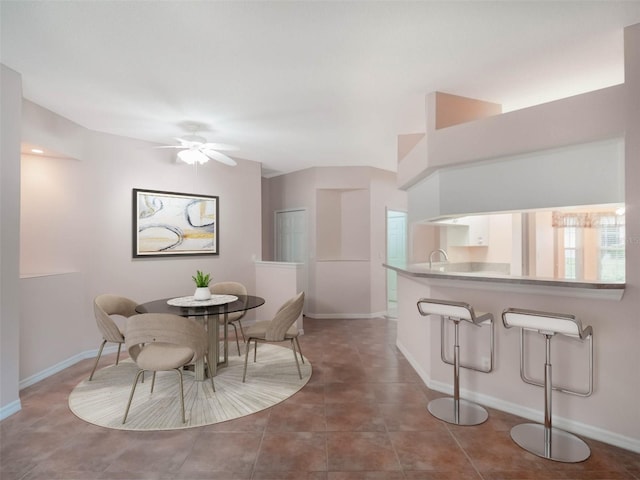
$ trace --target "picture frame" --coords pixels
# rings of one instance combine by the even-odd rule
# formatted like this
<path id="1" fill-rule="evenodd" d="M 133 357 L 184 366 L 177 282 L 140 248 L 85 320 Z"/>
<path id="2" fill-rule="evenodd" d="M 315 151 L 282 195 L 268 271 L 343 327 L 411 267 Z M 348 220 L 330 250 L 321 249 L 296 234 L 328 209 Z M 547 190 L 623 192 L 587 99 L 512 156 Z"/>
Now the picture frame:
<path id="1" fill-rule="evenodd" d="M 132 193 L 132 258 L 153 257 L 170 257 L 200 255 L 219 255 L 219 196 L 214 196 L 141 189 L 133 188 Z"/>

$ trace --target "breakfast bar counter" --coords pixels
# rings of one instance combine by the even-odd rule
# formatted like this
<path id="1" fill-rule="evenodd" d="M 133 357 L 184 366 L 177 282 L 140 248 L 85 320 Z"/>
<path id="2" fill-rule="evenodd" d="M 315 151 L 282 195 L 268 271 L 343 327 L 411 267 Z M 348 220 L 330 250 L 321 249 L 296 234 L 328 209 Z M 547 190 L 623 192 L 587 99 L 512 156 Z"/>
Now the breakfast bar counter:
<path id="1" fill-rule="evenodd" d="M 399 274 L 428 282 L 434 282 L 441 286 L 468 288 L 478 288 L 496 290 L 553 294 L 559 294 L 574 297 L 587 297 L 620 300 L 624 293 L 626 283 L 614 282 L 599 282 L 526 276 L 516 276 L 493 271 L 440 271 L 438 267 L 430 269 L 428 264 L 414 264 L 399 266 L 384 264 L 382 266 L 395 271 Z"/>

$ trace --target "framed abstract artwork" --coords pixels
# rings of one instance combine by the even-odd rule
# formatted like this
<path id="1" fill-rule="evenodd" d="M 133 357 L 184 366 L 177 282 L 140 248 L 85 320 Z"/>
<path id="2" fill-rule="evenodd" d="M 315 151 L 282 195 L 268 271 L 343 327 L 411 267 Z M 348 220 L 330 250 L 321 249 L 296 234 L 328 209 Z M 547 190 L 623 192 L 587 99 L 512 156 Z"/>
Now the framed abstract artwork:
<path id="1" fill-rule="evenodd" d="M 211 196 L 150 190 L 133 189 L 133 228 L 133 258 L 146 257 L 197 255 L 217 255 L 219 234 L 219 200 L 217 196 Z"/>

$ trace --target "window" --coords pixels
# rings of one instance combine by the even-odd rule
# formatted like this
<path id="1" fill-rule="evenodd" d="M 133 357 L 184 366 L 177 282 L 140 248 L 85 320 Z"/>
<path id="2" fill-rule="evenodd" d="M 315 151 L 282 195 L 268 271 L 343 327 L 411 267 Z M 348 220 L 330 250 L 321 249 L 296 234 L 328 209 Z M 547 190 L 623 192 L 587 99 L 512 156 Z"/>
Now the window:
<path id="1" fill-rule="evenodd" d="M 557 268 L 555 274 L 556 278 L 611 282 L 625 282 L 625 234 L 624 207 L 620 208 L 614 212 L 612 208 L 595 208 L 589 210 L 577 211 L 554 211 L 552 217 L 552 225 L 556 232 L 556 243 Z"/>
<path id="2" fill-rule="evenodd" d="M 598 276 L 600 280 L 607 281 L 625 281 L 625 226 L 613 215 L 608 215 L 600 218 L 599 227 L 599 255 Z"/>
<path id="3" fill-rule="evenodd" d="M 577 228 L 574 226 L 564 228 L 564 240 L 563 247 L 564 253 L 563 257 L 564 261 L 564 278 L 569 279 L 577 279 Z"/>

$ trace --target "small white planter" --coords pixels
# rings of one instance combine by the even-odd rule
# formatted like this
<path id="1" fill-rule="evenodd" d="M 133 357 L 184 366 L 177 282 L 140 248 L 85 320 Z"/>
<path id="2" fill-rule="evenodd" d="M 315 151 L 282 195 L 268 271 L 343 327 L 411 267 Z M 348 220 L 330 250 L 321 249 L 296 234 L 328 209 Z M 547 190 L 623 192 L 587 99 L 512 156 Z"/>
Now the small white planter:
<path id="1" fill-rule="evenodd" d="M 197 287 L 194 294 L 194 299 L 197 300 L 209 300 L 211 297 L 211 293 L 208 287 Z"/>

